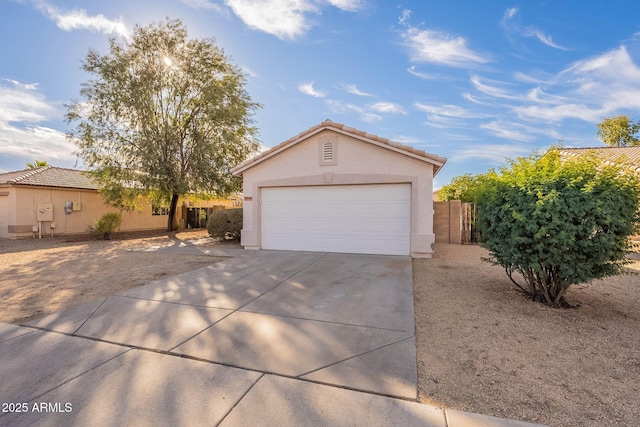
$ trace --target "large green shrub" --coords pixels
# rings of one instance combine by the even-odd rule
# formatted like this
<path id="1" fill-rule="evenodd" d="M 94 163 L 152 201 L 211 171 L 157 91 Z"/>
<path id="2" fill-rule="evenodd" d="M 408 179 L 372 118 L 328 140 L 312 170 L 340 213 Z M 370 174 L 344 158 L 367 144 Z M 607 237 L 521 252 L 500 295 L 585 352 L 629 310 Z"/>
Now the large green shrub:
<path id="1" fill-rule="evenodd" d="M 494 172 L 489 172 L 485 174 L 473 175 L 468 173 L 460 176 L 454 177 L 449 184 L 443 186 L 438 193 L 438 199 L 441 201 L 456 200 L 460 200 L 463 202 L 478 202 L 478 199 L 483 187 L 489 182 Z"/>
<path id="2" fill-rule="evenodd" d="M 213 212 L 209 217 L 207 223 L 207 229 L 210 236 L 214 238 L 229 240 L 240 240 L 241 231 L 243 222 L 243 209 L 239 208 L 237 209 L 226 209 Z"/>
<path id="3" fill-rule="evenodd" d="M 564 303 L 563 296 L 570 285 L 621 273 L 629 245 L 628 237 L 638 229 L 639 217 L 639 179 L 617 166 L 605 165 L 593 156 L 587 155 L 579 158 L 563 159 L 555 148 L 546 154 L 519 158 L 490 178 L 490 183 L 484 187 L 478 203 L 478 219 L 484 245 L 490 252 L 489 261 L 502 266 L 514 284 L 537 300 L 556 305 Z M 513 274 L 517 272 L 523 279 L 522 285 Z"/>
<path id="4" fill-rule="evenodd" d="M 103 239 L 108 240 L 110 236 L 110 234 L 118 230 L 122 222 L 122 217 L 120 213 L 110 212 L 112 213 L 105 213 L 100 219 L 95 222 L 95 228 L 98 232 L 102 234 Z"/>

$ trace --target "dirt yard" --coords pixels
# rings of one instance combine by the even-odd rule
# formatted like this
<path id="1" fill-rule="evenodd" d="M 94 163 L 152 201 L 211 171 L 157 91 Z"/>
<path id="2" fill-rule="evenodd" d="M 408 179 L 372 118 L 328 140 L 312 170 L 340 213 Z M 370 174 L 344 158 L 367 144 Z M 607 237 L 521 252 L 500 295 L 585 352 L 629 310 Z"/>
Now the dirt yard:
<path id="1" fill-rule="evenodd" d="M 419 397 L 422 402 L 468 411 L 558 426 L 637 426 L 640 415 L 640 276 L 619 276 L 572 288 L 566 297 L 577 309 L 554 309 L 528 300 L 511 285 L 503 270 L 479 260 L 488 254 L 479 246 L 439 245 L 435 259 L 414 261 L 414 271 Z M 200 246 L 217 245 L 203 231 L 107 240 L 68 241 L 63 238 L 14 241 L 0 240 L 0 321 L 17 324 L 141 285 L 155 279 L 202 267 L 223 259 L 204 255 L 181 255 L 133 250 L 190 243 Z M 640 272 L 640 260 L 630 267 Z"/>
<path id="2" fill-rule="evenodd" d="M 446 407 L 556 426 L 637 426 L 640 418 L 640 275 L 617 276 L 570 288 L 566 296 L 574 309 L 555 309 L 533 302 L 514 289 L 502 268 L 480 261 L 488 253 L 480 247 L 438 244 L 436 258 L 429 260 L 414 260 L 414 275 L 419 391 L 419 401 Z M 640 262 L 635 261 L 631 268 L 640 272 Z"/>
<path id="3" fill-rule="evenodd" d="M 86 237 L 84 241 L 76 237 L 71 242 L 69 238 L 59 237 L 40 239 L 10 240 L 0 240 L 0 298 L 2 305 L 0 312 L 0 322 L 18 324 L 138 286 L 167 275 L 173 275 L 199 268 L 224 259 L 205 255 L 181 255 L 135 251 L 130 249 L 178 244 L 197 241 L 199 246 L 217 244 L 203 231 L 197 231 L 131 238 L 130 234 L 120 235 L 109 241 L 97 240 Z"/>

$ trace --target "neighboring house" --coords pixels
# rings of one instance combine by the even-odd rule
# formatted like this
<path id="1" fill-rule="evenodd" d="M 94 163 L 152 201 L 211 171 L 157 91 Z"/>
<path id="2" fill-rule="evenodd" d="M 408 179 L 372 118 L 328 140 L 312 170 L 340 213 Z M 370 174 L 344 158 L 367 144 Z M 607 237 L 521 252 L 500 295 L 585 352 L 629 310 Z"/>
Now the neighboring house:
<path id="1" fill-rule="evenodd" d="M 65 235 L 89 233 L 96 220 L 107 212 L 119 212 L 116 208 L 106 205 L 98 191 L 98 185 L 80 170 L 48 166 L 5 173 L 0 174 L 0 238 L 19 238 L 30 237 L 35 233 L 46 235 Z M 207 215 L 215 210 L 242 206 L 241 197 L 226 199 L 202 200 L 180 199 L 178 204 L 177 217 L 181 228 L 197 228 L 205 226 Z M 143 200 L 141 211 L 123 212 L 123 220 L 120 231 L 128 231 L 166 229 L 168 209 L 154 206 Z"/>
<path id="2" fill-rule="evenodd" d="M 638 175 L 640 178 L 640 146 L 629 146 L 625 147 L 608 147 L 586 148 L 561 148 L 559 151 L 561 156 L 569 156 L 574 157 L 590 153 L 595 155 L 605 163 L 618 164 L 622 165 Z"/>
<path id="3" fill-rule="evenodd" d="M 232 170 L 233 175 L 242 175 L 244 183 L 244 219 L 241 242 L 245 248 L 404 255 L 416 257 L 431 257 L 434 250 L 435 238 L 433 232 L 433 178 L 446 162 L 444 158 L 328 120 L 321 123 L 248 160 Z"/>

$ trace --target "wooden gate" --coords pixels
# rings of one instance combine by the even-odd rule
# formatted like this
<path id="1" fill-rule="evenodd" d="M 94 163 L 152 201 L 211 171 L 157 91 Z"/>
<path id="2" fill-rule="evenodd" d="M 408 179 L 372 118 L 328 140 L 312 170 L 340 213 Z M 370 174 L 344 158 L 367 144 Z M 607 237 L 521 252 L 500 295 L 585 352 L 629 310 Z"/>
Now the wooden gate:
<path id="1" fill-rule="evenodd" d="M 476 225 L 477 213 L 477 209 L 474 203 L 470 203 L 462 203 L 461 216 L 462 244 L 473 244 L 478 243 L 478 234 Z"/>

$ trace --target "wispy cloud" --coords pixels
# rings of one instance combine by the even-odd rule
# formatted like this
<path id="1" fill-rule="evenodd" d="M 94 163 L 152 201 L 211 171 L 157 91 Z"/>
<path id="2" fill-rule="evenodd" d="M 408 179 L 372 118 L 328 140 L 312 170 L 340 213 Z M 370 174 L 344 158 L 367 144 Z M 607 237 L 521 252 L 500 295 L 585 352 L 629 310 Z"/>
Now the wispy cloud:
<path id="1" fill-rule="evenodd" d="M 400 105 L 395 103 L 382 101 L 364 105 L 358 105 L 333 99 L 328 99 L 325 104 L 330 108 L 332 113 L 337 114 L 341 114 L 356 113 L 362 121 L 371 122 L 382 120 L 384 115 L 394 115 L 398 114 L 405 115 L 407 114 L 406 110 Z"/>
<path id="2" fill-rule="evenodd" d="M 528 105 L 522 105 L 514 109 L 523 118 L 559 121 L 564 119 L 571 118 L 597 123 L 605 116 L 615 114 L 622 110 L 640 112 L 640 67 L 634 63 L 626 47 L 622 46 L 616 49 L 597 56 L 576 62 L 570 66 L 556 77 L 552 84 L 548 84 L 546 88 L 549 93 L 544 96 L 528 97 L 532 102 Z"/>
<path id="3" fill-rule="evenodd" d="M 471 81 L 474 87 L 480 92 L 484 94 L 494 98 L 498 98 L 516 100 L 522 98 L 505 87 L 499 87 L 508 85 L 505 83 L 484 79 L 477 75 L 471 76 Z"/>
<path id="4" fill-rule="evenodd" d="M 355 12 L 364 7 L 364 2 L 356 0 L 328 0 L 324 1 L 314 0 L 225 0 L 225 4 L 250 28 L 265 32 L 284 40 L 292 40 L 304 35 L 312 25 L 308 16 L 321 13 L 322 9 L 328 5 L 350 12 Z M 192 1 L 205 1 L 203 0 L 188 0 Z"/>
<path id="5" fill-rule="evenodd" d="M 0 85 L 0 122 L 5 124 L 25 122 L 28 123 L 35 123 L 47 120 L 47 117 L 55 112 L 54 108 L 46 102 L 45 97 L 36 91 L 37 83 L 25 84 L 14 80 L 5 79 L 1 80 L 10 84 Z"/>
<path id="6" fill-rule="evenodd" d="M 354 84 L 340 84 L 339 87 L 349 93 L 354 95 L 366 97 L 370 97 L 374 95 L 362 91 Z"/>
<path id="7" fill-rule="evenodd" d="M 326 92 L 318 90 L 314 88 L 314 82 L 303 82 L 305 83 L 300 83 L 298 86 L 298 90 L 304 94 L 315 97 L 320 98 L 322 98 L 326 96 Z"/>
<path id="8" fill-rule="evenodd" d="M 404 9 L 401 13 L 398 19 L 398 23 L 402 25 L 407 25 L 408 23 L 408 21 L 412 13 L 412 11 L 408 9 Z"/>
<path id="9" fill-rule="evenodd" d="M 466 109 L 457 105 L 445 104 L 432 105 L 419 102 L 415 102 L 414 107 L 418 110 L 423 112 L 456 118 L 479 118 L 483 116 L 483 115 Z"/>
<path id="10" fill-rule="evenodd" d="M 382 119 L 382 116 L 360 106 L 351 103 L 347 103 L 337 100 L 327 99 L 326 104 L 334 114 L 342 114 L 355 113 L 359 115 L 360 119 L 366 122 L 372 122 L 377 121 Z"/>
<path id="11" fill-rule="evenodd" d="M 242 66 L 241 69 L 242 73 L 251 77 L 257 77 L 258 75 L 257 73 L 247 66 Z"/>
<path id="12" fill-rule="evenodd" d="M 552 37 L 546 34 L 541 30 L 534 26 L 525 26 L 516 21 L 519 16 L 519 8 L 514 7 L 506 10 L 500 23 L 501 26 L 505 32 L 507 37 L 511 43 L 515 45 L 517 40 L 521 37 L 535 38 L 544 44 L 550 47 L 561 50 L 569 50 L 569 49 L 558 44 L 553 41 Z"/>
<path id="13" fill-rule="evenodd" d="M 371 110 L 381 113 L 392 114 L 401 114 L 406 115 L 407 113 L 403 107 L 398 104 L 390 102 L 377 102 L 366 106 Z"/>
<path id="14" fill-rule="evenodd" d="M 501 121 L 493 121 L 491 122 L 480 126 L 481 129 L 486 129 L 499 138 L 515 141 L 527 142 L 534 141 L 535 137 L 521 124 L 509 122 L 508 124 Z"/>
<path id="15" fill-rule="evenodd" d="M 327 0 L 328 3 L 335 7 L 345 11 L 355 12 L 361 10 L 365 5 L 365 0 Z"/>
<path id="16" fill-rule="evenodd" d="M 50 120 L 58 114 L 57 110 L 37 91 L 37 83 L 26 84 L 13 80 L 3 79 L 0 83 L 0 157 L 32 160 L 36 158 L 50 161 L 55 160 L 70 161 L 74 159 L 73 153 L 74 145 L 68 141 L 64 133 L 40 124 Z"/>
<path id="17" fill-rule="evenodd" d="M 524 155 L 530 152 L 529 147 L 523 147 L 515 146 L 512 144 L 475 144 L 454 150 L 453 155 L 448 159 L 452 162 L 463 162 L 471 160 L 486 160 L 495 166 L 505 163 L 506 159 L 510 158 L 512 159 L 520 155 Z"/>
<path id="18" fill-rule="evenodd" d="M 407 67 L 407 72 L 415 76 L 425 80 L 435 80 L 439 78 L 437 75 L 433 74 L 426 73 L 418 70 L 416 66 L 414 65 L 413 65 L 408 68 Z"/>
<path id="19" fill-rule="evenodd" d="M 114 19 L 110 19 L 101 14 L 94 15 L 90 15 L 83 9 L 75 9 L 63 12 L 45 1 L 37 0 L 31 3 L 44 15 L 55 22 L 58 27 L 64 31 L 79 30 L 87 30 L 101 33 L 109 35 L 115 35 L 127 38 L 131 35 L 122 18 Z"/>
<path id="20" fill-rule="evenodd" d="M 409 26 L 402 34 L 403 43 L 409 48 L 410 59 L 415 62 L 420 63 L 431 63 L 455 67 L 471 67 L 490 62 L 490 58 L 488 55 L 479 53 L 467 47 L 467 41 L 462 37 L 439 31 L 424 29 Z"/>
<path id="21" fill-rule="evenodd" d="M 199 9 L 207 9 L 214 10 L 218 12 L 222 12 L 222 7 L 218 4 L 212 2 L 208 0 L 179 0 L 183 3 L 194 8 Z"/>

